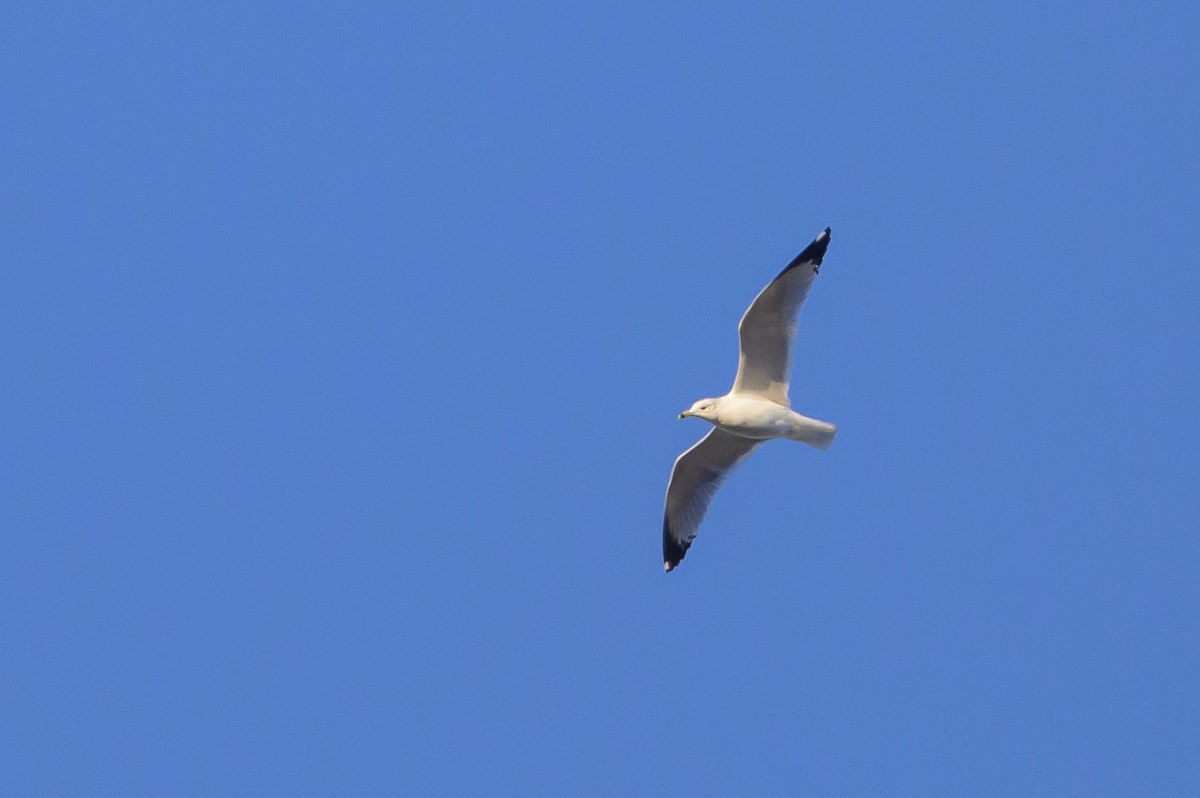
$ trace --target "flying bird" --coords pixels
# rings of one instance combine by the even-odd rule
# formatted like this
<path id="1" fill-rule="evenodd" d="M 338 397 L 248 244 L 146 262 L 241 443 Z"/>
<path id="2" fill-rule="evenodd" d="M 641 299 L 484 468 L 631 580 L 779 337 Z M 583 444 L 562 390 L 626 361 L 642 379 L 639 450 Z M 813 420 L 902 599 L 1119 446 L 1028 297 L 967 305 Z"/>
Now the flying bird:
<path id="1" fill-rule="evenodd" d="M 797 328 L 797 316 L 816 277 L 830 241 L 831 229 L 827 228 L 758 294 L 745 312 L 739 324 L 740 354 L 738 367 L 732 388 L 725 396 L 698 400 L 678 418 L 697 417 L 710 422 L 714 428 L 675 460 L 667 490 L 663 529 L 663 554 L 665 571 L 670 572 L 681 562 L 692 543 L 711 500 L 728 473 L 766 440 L 780 438 L 803 442 L 823 450 L 830 446 L 838 428 L 833 424 L 804 416 L 791 410 L 788 393 L 792 346 Z"/>

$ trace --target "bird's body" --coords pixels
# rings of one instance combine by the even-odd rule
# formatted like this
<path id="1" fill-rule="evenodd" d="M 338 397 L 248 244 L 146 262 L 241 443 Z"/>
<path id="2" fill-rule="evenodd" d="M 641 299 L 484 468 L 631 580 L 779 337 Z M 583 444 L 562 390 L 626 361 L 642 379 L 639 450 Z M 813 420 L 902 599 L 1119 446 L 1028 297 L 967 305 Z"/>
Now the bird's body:
<path id="1" fill-rule="evenodd" d="M 740 437 L 761 441 L 776 438 L 782 438 L 809 443 L 823 449 L 830 445 L 837 429 L 834 425 L 804 416 L 776 402 L 750 394 L 732 392 L 721 397 L 707 401 L 711 403 L 707 411 L 697 412 L 685 411 L 684 417 L 693 416 L 707 419 L 715 426 Z"/>
<path id="2" fill-rule="evenodd" d="M 715 427 L 676 460 L 668 487 L 663 530 L 664 568 L 669 571 L 679 564 L 693 540 L 710 502 L 726 475 L 760 444 L 775 437 L 803 442 L 824 450 L 830 446 L 838 428 L 832 424 L 805 416 L 791 410 L 788 393 L 792 344 L 796 330 L 798 313 L 819 270 L 830 239 L 828 227 L 757 295 L 739 323 L 740 354 L 739 365 L 732 389 L 725 396 L 699 400 L 679 416 L 704 418 Z"/>

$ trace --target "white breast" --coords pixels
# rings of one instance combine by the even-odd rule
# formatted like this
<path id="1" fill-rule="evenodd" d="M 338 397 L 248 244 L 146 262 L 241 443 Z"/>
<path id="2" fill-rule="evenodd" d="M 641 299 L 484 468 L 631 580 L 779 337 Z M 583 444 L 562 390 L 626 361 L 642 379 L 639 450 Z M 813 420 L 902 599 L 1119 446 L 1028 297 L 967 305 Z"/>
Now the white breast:
<path id="1" fill-rule="evenodd" d="M 715 423 L 722 428 L 739 436 L 755 439 L 766 439 L 789 436 L 794 426 L 792 418 L 795 414 L 787 408 L 768 400 L 750 396 L 727 395 L 721 399 Z"/>

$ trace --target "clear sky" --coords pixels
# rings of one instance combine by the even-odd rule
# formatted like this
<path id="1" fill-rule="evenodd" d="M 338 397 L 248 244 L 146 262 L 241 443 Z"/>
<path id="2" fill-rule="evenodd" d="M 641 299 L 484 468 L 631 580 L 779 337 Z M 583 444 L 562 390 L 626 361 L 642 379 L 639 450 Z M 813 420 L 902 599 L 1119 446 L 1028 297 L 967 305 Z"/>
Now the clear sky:
<path id="1" fill-rule="evenodd" d="M 268 4 L 8 3 L 0 12 L 0 792 L 7 795 L 1195 795 L 1200 793 L 1200 321 L 1200 14 L 1195 3 L 933 3 L 902 4 Z M 736 368 L 736 320 L 755 293 L 826 225 L 833 241 L 802 318 L 792 397 L 798 410 L 841 425 L 828 453 L 781 441 L 763 447 L 726 483 L 684 564 L 666 576 L 660 559 L 662 502 L 671 462 L 707 425 L 675 417 L 696 399 L 725 392 Z"/>

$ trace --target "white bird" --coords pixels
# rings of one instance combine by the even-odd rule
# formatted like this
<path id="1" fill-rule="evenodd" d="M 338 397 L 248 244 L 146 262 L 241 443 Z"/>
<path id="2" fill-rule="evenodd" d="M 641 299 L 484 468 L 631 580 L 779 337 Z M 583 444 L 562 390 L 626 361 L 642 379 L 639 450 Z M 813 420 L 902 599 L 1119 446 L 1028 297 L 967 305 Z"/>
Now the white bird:
<path id="1" fill-rule="evenodd" d="M 788 395 L 792 343 L 795 337 L 798 313 L 816 277 L 830 240 L 831 229 L 827 228 L 758 294 L 739 322 L 740 355 L 737 373 L 731 390 L 725 396 L 698 400 L 678 418 L 697 417 L 711 422 L 715 427 L 675 460 L 666 496 L 663 532 L 664 569 L 669 572 L 686 556 L 714 494 L 730 471 L 763 442 L 774 437 L 800 441 L 824 450 L 830 446 L 838 428 L 833 424 L 804 416 L 791 410 Z"/>

